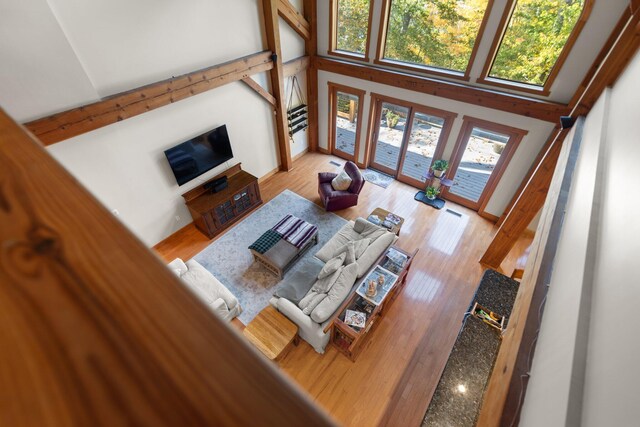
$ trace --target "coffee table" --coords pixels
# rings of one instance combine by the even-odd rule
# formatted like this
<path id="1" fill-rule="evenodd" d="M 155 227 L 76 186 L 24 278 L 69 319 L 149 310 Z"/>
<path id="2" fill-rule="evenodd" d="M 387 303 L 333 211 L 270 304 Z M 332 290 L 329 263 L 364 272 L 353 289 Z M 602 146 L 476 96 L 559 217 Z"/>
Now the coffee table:
<path id="1" fill-rule="evenodd" d="M 374 209 L 371 213 L 367 218 L 368 221 L 378 225 L 382 226 L 382 223 L 385 219 L 391 212 L 379 207 Z M 388 230 L 395 234 L 398 235 L 402 226 L 404 222 L 404 218 L 397 215 L 400 219 L 400 222 Z M 372 216 L 379 218 L 379 224 L 371 220 Z"/>
<path id="2" fill-rule="evenodd" d="M 286 317 L 276 310 L 273 306 L 269 305 L 258 314 L 246 327 L 243 331 L 243 335 L 268 358 L 271 360 L 278 360 L 284 356 L 292 344 L 297 346 L 298 338 L 297 333 L 299 328 Z"/>

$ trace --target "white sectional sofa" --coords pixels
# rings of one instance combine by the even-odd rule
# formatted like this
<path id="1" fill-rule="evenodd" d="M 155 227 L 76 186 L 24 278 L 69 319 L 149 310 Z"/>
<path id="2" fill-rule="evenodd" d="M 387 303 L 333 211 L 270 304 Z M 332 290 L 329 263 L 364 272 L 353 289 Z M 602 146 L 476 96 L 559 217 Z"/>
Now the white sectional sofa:
<path id="1" fill-rule="evenodd" d="M 225 321 L 229 321 L 240 314 L 242 310 L 237 298 L 207 270 L 195 260 L 189 260 L 185 263 L 182 259 L 177 258 L 167 265 L 198 298 L 206 304 L 214 313 Z"/>
<path id="2" fill-rule="evenodd" d="M 307 287 L 311 289 L 298 301 L 292 301 L 287 297 L 274 296 L 269 303 L 299 326 L 299 336 L 306 341 L 319 353 L 323 353 L 330 338 L 330 332 L 325 333 L 324 329 L 337 309 L 352 292 L 354 284 L 369 271 L 377 259 L 397 240 L 397 236 L 383 228 L 375 225 L 360 217 L 355 221 L 349 222 L 314 255 L 324 264 L 318 277 L 313 276 Z M 301 283 L 295 283 L 290 286 L 298 287 Z"/>

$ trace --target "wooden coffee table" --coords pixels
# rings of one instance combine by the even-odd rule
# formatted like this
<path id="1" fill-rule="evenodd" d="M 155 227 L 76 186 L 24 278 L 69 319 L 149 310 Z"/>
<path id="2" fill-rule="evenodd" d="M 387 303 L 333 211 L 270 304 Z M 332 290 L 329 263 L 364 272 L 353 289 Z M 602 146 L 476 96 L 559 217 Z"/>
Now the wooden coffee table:
<path id="1" fill-rule="evenodd" d="M 378 207 L 379 208 L 374 209 L 367 218 L 371 223 L 376 223 L 368 218 L 372 216 L 377 216 L 380 220 L 380 224 L 375 224 L 382 226 L 381 224 L 385 219 L 390 212 L 382 208 Z M 392 228 L 388 230 L 397 235 L 399 235 L 402 226 L 404 222 L 404 218 L 397 216 L 400 218 L 400 222 L 392 227 Z"/>
<path id="2" fill-rule="evenodd" d="M 271 360 L 278 360 L 283 357 L 292 345 L 297 345 L 298 341 L 298 327 L 286 317 L 276 310 L 273 306 L 269 305 L 258 314 L 246 327 L 243 331 L 244 336 L 268 358 Z"/>

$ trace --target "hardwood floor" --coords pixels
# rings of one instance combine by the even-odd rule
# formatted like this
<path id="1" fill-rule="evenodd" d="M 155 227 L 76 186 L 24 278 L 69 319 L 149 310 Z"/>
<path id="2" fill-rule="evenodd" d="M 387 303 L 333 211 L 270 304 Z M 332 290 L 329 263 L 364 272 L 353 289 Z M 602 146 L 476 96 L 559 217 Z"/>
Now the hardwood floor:
<path id="1" fill-rule="evenodd" d="M 354 364 L 329 345 L 324 355 L 318 354 L 305 342 L 294 348 L 278 363 L 281 369 L 304 389 L 339 422 L 345 425 L 365 425 L 416 426 L 420 424 L 458 333 L 463 315 L 471 300 L 483 272 L 478 260 L 488 245 L 497 227 L 471 210 L 449 202 L 441 211 L 413 200 L 417 189 L 395 181 L 386 189 L 367 183 L 360 194 L 359 205 L 336 213 L 345 218 L 366 217 L 375 207 L 382 207 L 406 218 L 397 245 L 408 251 L 420 249 L 413 264 L 406 287 L 369 336 L 369 340 Z M 341 158 L 310 152 L 294 162 L 293 171 L 278 173 L 259 185 L 265 203 L 287 188 L 320 205 L 317 193 L 317 172 L 339 170 L 330 160 L 345 163 Z M 190 224 L 153 248 L 168 262 L 177 257 L 190 259 L 212 242 Z M 519 257 L 531 242 L 531 235 L 521 238 L 501 267 L 510 276 Z M 460 214 L 450 213 L 447 208 Z"/>

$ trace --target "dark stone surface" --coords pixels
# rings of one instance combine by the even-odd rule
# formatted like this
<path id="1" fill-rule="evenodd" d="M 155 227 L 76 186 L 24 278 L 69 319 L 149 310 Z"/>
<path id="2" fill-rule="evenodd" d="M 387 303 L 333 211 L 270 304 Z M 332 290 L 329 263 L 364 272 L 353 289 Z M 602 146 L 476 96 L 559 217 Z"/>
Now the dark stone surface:
<path id="1" fill-rule="evenodd" d="M 454 426 L 459 427 L 474 426 L 482 400 L 486 384 L 494 364 L 499 349 L 500 341 L 499 331 L 491 327 L 476 317 L 468 316 L 454 346 L 442 376 L 430 404 L 422 425 L 435 427 Z M 464 386 L 464 391 L 460 390 L 460 386 Z"/>
<path id="2" fill-rule="evenodd" d="M 454 426 L 459 427 L 474 426 L 480 409 L 486 385 L 493 369 L 501 341 L 500 332 L 474 316 L 467 314 L 423 421 L 423 426 L 436 427 Z M 508 318 L 511 314 L 518 287 L 518 282 L 493 270 L 487 270 L 483 276 L 468 311 L 476 301 L 486 308 Z M 464 391 L 458 387 L 463 385 Z"/>

